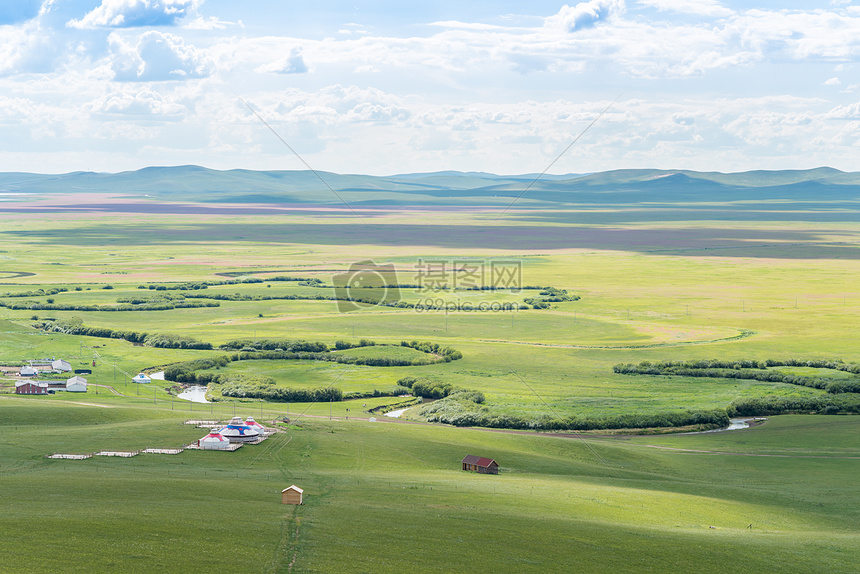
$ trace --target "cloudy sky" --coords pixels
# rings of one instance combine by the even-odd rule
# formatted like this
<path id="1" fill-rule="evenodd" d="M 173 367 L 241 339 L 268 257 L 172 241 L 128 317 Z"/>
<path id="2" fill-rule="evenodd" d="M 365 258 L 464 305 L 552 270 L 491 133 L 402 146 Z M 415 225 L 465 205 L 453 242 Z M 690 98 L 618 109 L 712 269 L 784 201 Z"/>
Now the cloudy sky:
<path id="1" fill-rule="evenodd" d="M 18 0 L 0 2 L 0 171 L 121 171 L 153 165 L 197 164 L 212 168 L 302 169 L 302 164 L 243 103 L 243 99 L 314 168 L 345 173 L 389 174 L 452 169 L 527 174 L 544 170 L 606 107 L 610 108 L 552 168 L 551 173 L 582 173 L 609 169 L 645 167 L 730 171 L 828 166 L 856 172 L 860 150 L 860 5 L 850 0 L 814 3 L 791 0 L 591 0 L 579 3 L 495 0 L 376 1 L 192 0 Z"/>

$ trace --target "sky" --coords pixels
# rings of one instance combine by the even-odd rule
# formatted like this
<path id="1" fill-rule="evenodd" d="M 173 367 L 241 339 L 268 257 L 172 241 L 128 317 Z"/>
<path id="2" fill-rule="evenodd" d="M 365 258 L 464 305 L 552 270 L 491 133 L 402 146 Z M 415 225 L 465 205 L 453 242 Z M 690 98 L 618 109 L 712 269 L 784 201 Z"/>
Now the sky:
<path id="1" fill-rule="evenodd" d="M 860 4 L 853 1 L 590 0 L 578 3 L 497 0 L 410 2 L 397 1 L 177 0 L 1 0 L 0 5 L 0 170 L 51 173 L 82 171 L 116 172 L 154 166 L 196 164 L 215 169 L 302 169 L 379 175 L 450 170 L 501 173 L 580 173 L 629 168 L 689 169 L 728 172 L 758 169 L 797 169 L 824 166 L 855 172 L 860 154 Z"/>

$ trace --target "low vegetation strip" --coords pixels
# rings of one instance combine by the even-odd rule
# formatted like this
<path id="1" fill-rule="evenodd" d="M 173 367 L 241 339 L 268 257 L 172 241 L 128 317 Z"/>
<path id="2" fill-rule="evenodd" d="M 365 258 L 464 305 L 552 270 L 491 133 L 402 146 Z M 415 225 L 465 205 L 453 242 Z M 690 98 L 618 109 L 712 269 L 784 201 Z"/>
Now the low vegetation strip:
<path id="1" fill-rule="evenodd" d="M 728 425 L 730 421 L 729 416 L 724 409 L 657 413 L 644 415 L 634 414 L 600 417 L 556 417 L 545 415 L 526 417 L 494 412 L 493 407 L 482 405 L 484 395 L 471 391 L 461 390 L 452 392 L 444 398 L 423 406 L 417 412 L 429 422 L 438 422 L 455 426 L 470 426 L 509 429 L 532 430 L 593 430 L 637 428 L 679 427 L 696 426 L 702 429 L 722 428 Z M 480 401 L 476 399 L 476 394 L 480 396 Z"/>
<path id="2" fill-rule="evenodd" d="M 741 416 L 767 416 L 781 414 L 821 414 L 832 415 L 845 413 L 850 414 L 860 414 L 860 394 L 840 394 L 814 397 L 792 397 L 770 396 L 735 400 L 727 409 L 728 415 L 732 417 Z"/>
<path id="3" fill-rule="evenodd" d="M 730 361 L 710 360 L 676 361 L 653 362 L 645 361 L 638 364 L 618 364 L 613 367 L 615 373 L 630 375 L 642 375 L 700 377 L 756 380 L 766 382 L 782 383 L 822 389 L 831 394 L 852 393 L 860 393 L 860 377 L 842 378 L 798 375 L 770 369 L 770 367 L 807 367 L 834 370 L 856 375 L 860 374 L 860 364 L 837 361 L 792 359 L 786 360 L 771 360 L 762 361 L 750 360 Z"/>
<path id="4" fill-rule="evenodd" d="M 231 360 L 275 359 L 286 360 L 320 360 L 351 364 L 374 366 L 418 366 L 458 360 L 463 356 L 461 352 L 451 347 L 443 347 L 437 343 L 416 341 L 401 341 L 399 345 L 378 345 L 374 341 L 363 339 L 356 343 L 340 340 L 332 347 L 325 343 L 283 339 L 264 339 L 258 340 L 242 339 L 228 342 L 220 347 L 225 350 L 238 350 L 243 352 Z M 426 356 L 418 358 L 400 358 L 393 356 L 365 357 L 331 353 L 333 351 L 346 351 L 350 349 L 369 347 L 391 348 L 397 346 L 416 350 Z"/>
<path id="5" fill-rule="evenodd" d="M 309 389 L 296 389 L 263 384 L 259 385 L 253 385 L 237 383 L 226 383 L 221 386 L 221 395 L 226 397 L 239 398 L 255 398 L 273 402 L 304 402 L 311 403 L 315 402 L 342 401 L 344 397 L 342 390 L 331 386 L 323 388 Z"/>
<path id="6" fill-rule="evenodd" d="M 205 299 L 227 301 L 307 300 L 316 300 L 347 301 L 407 309 L 438 310 L 451 309 L 452 304 L 440 299 L 438 303 L 425 301 L 417 304 L 399 300 L 381 300 L 376 296 L 363 297 L 352 293 L 347 296 L 335 294 L 317 294 L 313 295 L 295 294 L 277 294 L 271 295 L 231 293 L 185 293 L 185 297 L 191 299 Z M 528 287 L 522 289 L 539 289 L 538 295 L 524 298 L 523 303 L 514 302 L 494 303 L 492 309 L 483 307 L 479 304 L 460 305 L 461 310 L 477 311 L 490 310 L 549 309 L 552 303 L 579 300 L 580 296 L 568 293 L 565 289 L 549 287 Z M 318 280 L 315 284 L 309 280 L 302 280 L 304 285 L 323 288 L 330 288 Z M 420 285 L 390 285 L 383 287 L 400 289 L 411 288 L 420 288 Z M 463 290 L 492 290 L 475 288 Z M 286 278 L 282 280 L 299 280 L 296 278 Z M 242 282 L 253 282 L 246 280 Z"/>
<path id="7" fill-rule="evenodd" d="M 401 379 L 393 389 L 350 393 L 345 396 L 341 390 L 328 387 L 324 389 L 296 389 L 276 386 L 273 378 L 253 378 L 242 375 L 212 372 L 212 369 L 220 369 L 232 362 L 255 360 L 313 360 L 373 366 L 408 366 L 425 365 L 456 360 L 463 356 L 459 351 L 430 342 L 404 341 L 398 346 L 383 345 L 364 339 L 356 343 L 338 341 L 332 349 L 326 343 L 279 339 L 256 340 L 235 340 L 221 346 L 226 350 L 239 348 L 240 352 L 182 362 L 163 367 L 165 380 L 179 383 L 204 385 L 217 384 L 222 397 L 253 398 L 276 402 L 312 402 L 320 400 L 340 401 L 344 399 L 383 396 L 395 396 L 408 393 L 417 379 L 413 378 Z M 361 347 L 392 349 L 407 347 L 426 354 L 427 358 L 417 359 L 402 359 L 386 357 L 353 357 L 336 352 Z M 441 388 L 434 382 L 418 382 L 411 394 L 436 398 L 444 396 L 452 389 L 451 385 L 442 384 Z"/>
<path id="8" fill-rule="evenodd" d="M 0 301 L 0 307 L 5 307 L 11 310 L 37 310 L 89 312 L 93 311 L 104 312 L 135 311 L 155 311 L 185 308 L 219 307 L 220 303 L 209 301 L 193 301 L 179 300 L 171 301 L 161 300 L 142 304 L 122 303 L 115 305 L 85 305 L 63 304 L 48 302 L 27 301 L 21 302 L 8 302 Z"/>
<path id="9" fill-rule="evenodd" d="M 193 349 L 206 350 L 214 348 L 211 343 L 202 342 L 193 338 L 167 334 L 150 334 L 142 332 L 113 330 L 109 328 L 99 327 L 88 327 L 83 324 L 82 319 L 76 317 L 71 319 L 47 320 L 35 325 L 45 331 L 104 338 L 120 339 L 135 343 L 140 343 L 151 347 L 164 348 Z"/>

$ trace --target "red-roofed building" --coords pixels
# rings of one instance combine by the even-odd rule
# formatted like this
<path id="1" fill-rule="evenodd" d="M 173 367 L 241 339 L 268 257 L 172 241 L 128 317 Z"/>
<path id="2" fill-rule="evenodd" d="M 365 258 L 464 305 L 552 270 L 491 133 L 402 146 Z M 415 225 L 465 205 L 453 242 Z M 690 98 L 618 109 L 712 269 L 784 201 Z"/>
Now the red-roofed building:
<path id="1" fill-rule="evenodd" d="M 476 455 L 467 455 L 462 461 L 462 470 L 467 471 L 471 471 L 486 474 L 500 474 L 499 466 L 493 459 L 475 456 Z"/>

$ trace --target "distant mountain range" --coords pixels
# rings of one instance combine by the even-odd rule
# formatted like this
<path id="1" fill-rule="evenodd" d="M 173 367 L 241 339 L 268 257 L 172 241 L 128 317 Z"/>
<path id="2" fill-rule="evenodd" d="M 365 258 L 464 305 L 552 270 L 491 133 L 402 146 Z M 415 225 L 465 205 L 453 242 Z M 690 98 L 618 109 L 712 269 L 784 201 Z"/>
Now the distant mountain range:
<path id="1" fill-rule="evenodd" d="M 825 167 L 807 170 L 754 171 L 729 173 L 647 169 L 619 170 L 588 174 L 546 175 L 535 181 L 537 174 L 509 175 L 451 171 L 394 175 L 385 177 L 304 171 L 213 170 L 197 166 L 151 167 L 117 174 L 81 172 L 53 175 L 22 173 L 0 173 L 0 200 L 7 201 L 26 197 L 75 193 L 115 194 L 166 201 L 259 204 L 342 204 L 341 198 L 353 206 L 444 206 L 507 205 L 522 193 L 517 208 L 539 207 L 621 205 L 649 207 L 680 204 L 797 203 L 831 204 L 832 208 L 857 209 L 860 198 L 860 172 L 845 172 Z"/>

